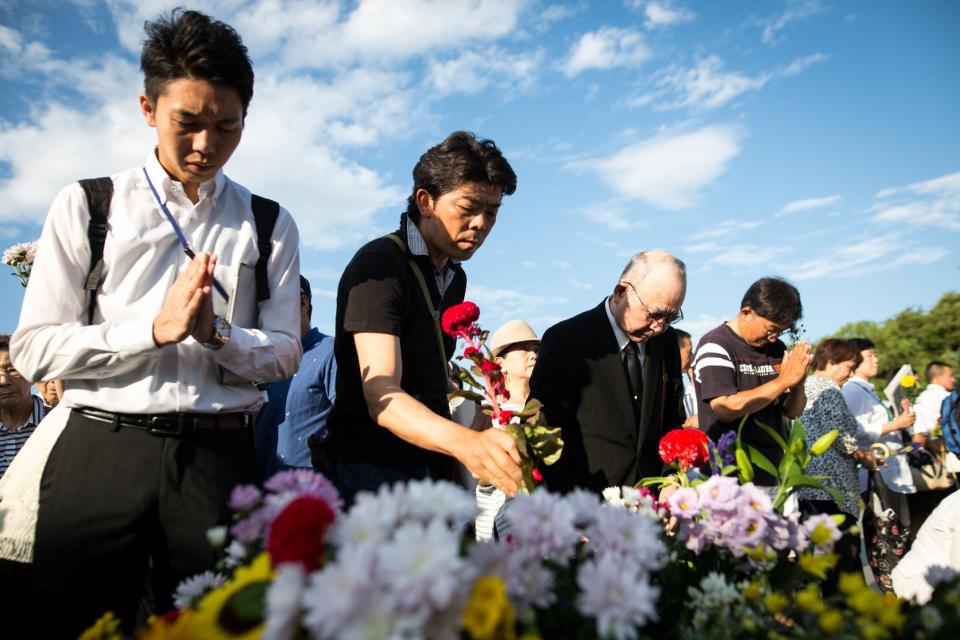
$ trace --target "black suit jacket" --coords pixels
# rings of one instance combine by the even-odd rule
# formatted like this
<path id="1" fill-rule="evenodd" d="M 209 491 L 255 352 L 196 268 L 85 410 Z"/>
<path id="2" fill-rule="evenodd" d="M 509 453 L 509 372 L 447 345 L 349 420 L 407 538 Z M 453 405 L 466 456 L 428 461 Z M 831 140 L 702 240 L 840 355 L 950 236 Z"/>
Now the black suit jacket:
<path id="1" fill-rule="evenodd" d="M 547 330 L 543 336 L 536 366 L 531 381 L 531 395 L 543 403 L 547 425 L 561 428 L 564 448 L 560 461 L 542 469 L 548 489 L 565 492 L 580 487 L 599 492 L 608 486 L 634 485 L 643 477 L 661 475 L 663 464 L 657 452 L 660 436 L 683 423 L 683 392 L 678 341 L 675 331 L 671 328 L 647 341 L 643 370 L 643 397 L 638 421 L 627 383 L 618 344 L 604 308 L 605 300 L 595 308 L 563 321 Z"/>

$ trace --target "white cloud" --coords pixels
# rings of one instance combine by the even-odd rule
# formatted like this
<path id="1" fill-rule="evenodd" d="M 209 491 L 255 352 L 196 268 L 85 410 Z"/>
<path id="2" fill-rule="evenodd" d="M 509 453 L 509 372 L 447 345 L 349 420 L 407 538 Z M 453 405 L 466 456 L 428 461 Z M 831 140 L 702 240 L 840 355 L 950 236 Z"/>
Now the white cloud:
<path id="1" fill-rule="evenodd" d="M 700 336 L 717 327 L 725 320 L 723 318 L 709 314 L 700 313 L 694 318 L 686 317 L 676 324 L 677 327 L 690 333 L 695 346 Z"/>
<path id="2" fill-rule="evenodd" d="M 593 284 L 585 282 L 583 282 L 573 278 L 569 278 L 569 284 L 575 288 L 582 289 L 588 291 L 593 291 L 595 288 Z"/>
<path id="3" fill-rule="evenodd" d="M 704 110 L 719 108 L 745 93 L 759 90 L 773 80 L 799 74 L 814 64 L 827 60 L 827 55 L 817 53 L 796 60 L 785 66 L 753 76 L 724 69 L 724 63 L 719 56 L 713 55 L 700 59 L 693 67 L 686 69 L 671 66 L 659 73 L 653 90 L 633 97 L 628 102 L 629 107 L 640 108 L 654 103 L 657 110 L 683 109 Z"/>
<path id="4" fill-rule="evenodd" d="M 875 214 L 870 219 L 875 222 L 937 228 L 954 231 L 960 231 L 960 171 L 902 187 L 884 189 L 877 194 L 877 198 L 883 201 L 874 205 L 871 209 Z"/>
<path id="5" fill-rule="evenodd" d="M 644 25 L 646 29 L 651 30 L 689 21 L 694 19 L 696 14 L 689 10 L 681 7 L 674 7 L 670 2 L 658 2 L 653 1 L 645 3 L 644 12 L 646 19 Z"/>
<path id="6" fill-rule="evenodd" d="M 781 257 L 786 250 L 782 247 L 774 247 L 762 245 L 737 243 L 720 247 L 720 251 L 703 264 L 702 270 L 707 270 L 717 267 L 756 269 L 772 262 Z"/>
<path id="7" fill-rule="evenodd" d="M 447 60 L 431 60 L 428 64 L 427 76 L 434 90 L 440 95 L 457 93 L 475 94 L 487 89 L 493 82 L 506 96 L 510 93 L 509 89 L 528 89 L 532 84 L 537 72 L 543 61 L 543 53 L 539 51 L 516 54 L 511 54 L 495 47 L 489 50 L 479 51 L 467 51 Z"/>
<path id="8" fill-rule="evenodd" d="M 696 202 L 699 192 L 723 173 L 729 161 L 740 152 L 739 141 L 743 134 L 737 127 L 714 125 L 684 133 L 658 136 L 627 146 L 608 157 L 569 165 L 574 168 L 588 168 L 625 198 L 642 200 L 658 208 L 673 210 L 691 207 Z"/>
<path id="9" fill-rule="evenodd" d="M 493 288 L 480 284 L 469 284 L 465 299 L 475 302 L 481 309 L 481 323 L 484 328 L 493 331 L 506 321 L 513 319 L 524 319 L 536 326 L 545 326 L 535 321 L 534 318 L 548 314 L 550 318 L 555 318 L 551 312 L 556 308 L 569 303 L 569 298 L 553 294 L 531 293 L 518 289 Z"/>
<path id="10" fill-rule="evenodd" d="M 639 229 L 646 227 L 648 223 L 636 219 L 636 215 L 633 211 L 619 203 L 613 202 L 595 203 L 584 208 L 583 212 L 588 220 L 606 227 L 612 231 L 627 231 Z"/>
<path id="11" fill-rule="evenodd" d="M 780 32 L 793 23 L 805 20 L 823 11 L 823 7 L 818 0 L 788 0 L 786 8 L 781 13 L 761 21 L 759 25 L 763 27 L 762 36 L 763 42 L 769 45 L 777 44 L 783 41 L 784 37 Z"/>
<path id="12" fill-rule="evenodd" d="M 909 245 L 898 232 L 866 238 L 857 242 L 845 242 L 826 248 L 819 254 L 801 263 L 796 267 L 788 271 L 788 276 L 798 281 L 830 277 L 856 277 L 885 270 L 899 266 L 928 264 L 938 261 L 949 253 L 940 247 Z"/>
<path id="13" fill-rule="evenodd" d="M 693 234 L 691 238 L 695 240 L 701 240 L 726 237 L 736 234 L 741 231 L 751 231 L 762 226 L 764 222 L 760 220 L 749 221 L 745 220 L 728 219 L 722 222 L 714 224 L 699 231 Z"/>
<path id="14" fill-rule="evenodd" d="M 779 211 L 774 214 L 775 219 L 781 217 L 797 212 L 823 208 L 832 206 L 838 203 L 842 200 L 842 196 L 838 195 L 827 196 L 791 201 L 782 207 Z"/>
<path id="15" fill-rule="evenodd" d="M 555 260 L 551 262 L 551 265 L 557 268 L 564 269 L 570 269 L 572 266 L 572 264 L 568 262 L 559 260 Z"/>
<path id="16" fill-rule="evenodd" d="M 596 31 L 583 34 L 573 47 L 563 67 L 563 71 L 569 78 L 590 69 L 605 70 L 620 67 L 629 67 L 638 66 L 650 56 L 650 52 L 646 45 L 642 34 L 634 30 L 612 27 L 604 27 Z"/>

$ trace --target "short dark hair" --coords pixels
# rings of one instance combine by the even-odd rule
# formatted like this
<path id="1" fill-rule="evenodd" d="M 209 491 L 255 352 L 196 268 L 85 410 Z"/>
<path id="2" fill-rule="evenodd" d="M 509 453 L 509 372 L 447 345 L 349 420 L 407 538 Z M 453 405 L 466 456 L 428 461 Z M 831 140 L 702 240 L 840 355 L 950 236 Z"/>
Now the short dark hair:
<path id="1" fill-rule="evenodd" d="M 312 292 L 310 282 L 301 274 L 299 278 L 300 286 L 300 295 L 306 297 L 308 301 L 308 319 L 312 319 Z"/>
<path id="2" fill-rule="evenodd" d="M 818 344 L 813 357 L 812 365 L 815 370 L 823 370 L 827 365 L 852 360 L 855 369 L 862 361 L 861 350 L 856 347 L 852 341 L 838 338 L 827 338 Z"/>
<path id="3" fill-rule="evenodd" d="M 9 351 L 10 347 L 10 343 L 11 337 L 9 334 L 0 334 L 0 351 Z"/>
<path id="4" fill-rule="evenodd" d="M 865 351 L 871 349 L 876 349 L 876 346 L 874 342 L 870 340 L 865 338 L 856 337 L 848 339 L 860 352 Z"/>
<path id="5" fill-rule="evenodd" d="M 949 364 L 941 361 L 932 361 L 925 367 L 925 379 L 928 384 L 934 379 L 943 373 L 944 369 L 951 368 Z"/>
<path id="6" fill-rule="evenodd" d="M 478 139 L 472 132 L 458 131 L 451 134 L 442 142 L 426 151 L 420 158 L 413 170 L 413 188 L 408 200 L 407 215 L 415 223 L 419 222 L 420 214 L 415 195 L 419 189 L 424 189 L 435 199 L 467 183 L 478 183 L 499 186 L 502 195 L 512 195 L 516 189 L 516 174 L 500 150 L 491 139 Z"/>
<path id="7" fill-rule="evenodd" d="M 691 334 L 682 329 L 674 328 L 675 333 L 677 334 L 678 342 L 682 344 L 683 340 L 689 340 L 692 342 Z"/>
<path id="8" fill-rule="evenodd" d="M 802 316 L 802 306 L 799 292 L 794 286 L 782 278 L 778 277 L 764 277 L 753 283 L 744 295 L 741 304 L 741 309 L 748 306 L 758 315 L 778 325 L 792 328 Z"/>
<path id="9" fill-rule="evenodd" d="M 168 83 L 178 79 L 187 78 L 204 80 L 234 88 L 242 101 L 244 118 L 253 95 L 254 73 L 248 52 L 239 35 L 232 27 L 196 11 L 175 8 L 169 15 L 160 17 L 155 21 L 145 23 L 145 38 L 141 54 L 140 64 L 144 77 L 145 94 L 154 106 Z"/>

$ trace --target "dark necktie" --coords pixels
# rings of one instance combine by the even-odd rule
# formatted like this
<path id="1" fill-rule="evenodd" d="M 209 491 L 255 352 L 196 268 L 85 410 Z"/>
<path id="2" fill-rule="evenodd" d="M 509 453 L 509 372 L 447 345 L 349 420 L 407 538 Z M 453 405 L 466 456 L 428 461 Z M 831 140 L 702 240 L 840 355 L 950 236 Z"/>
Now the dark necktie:
<path id="1" fill-rule="evenodd" d="M 635 402 L 639 404 L 642 400 L 642 390 L 643 386 L 642 377 L 642 371 L 637 344 L 629 340 L 624 348 L 624 365 L 631 394 Z"/>

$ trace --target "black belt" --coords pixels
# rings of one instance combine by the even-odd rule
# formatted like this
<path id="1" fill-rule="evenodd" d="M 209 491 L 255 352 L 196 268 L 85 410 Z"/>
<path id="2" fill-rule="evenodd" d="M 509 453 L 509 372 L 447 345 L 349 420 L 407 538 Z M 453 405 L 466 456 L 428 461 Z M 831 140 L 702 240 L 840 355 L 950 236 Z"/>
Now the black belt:
<path id="1" fill-rule="evenodd" d="M 74 412 L 95 420 L 112 424 L 115 430 L 125 427 L 140 429 L 155 435 L 182 436 L 186 435 L 242 431 L 253 426 L 253 416 L 249 413 L 199 414 L 192 413 L 146 414 L 130 414 L 116 413 L 85 407 L 73 408 Z"/>

